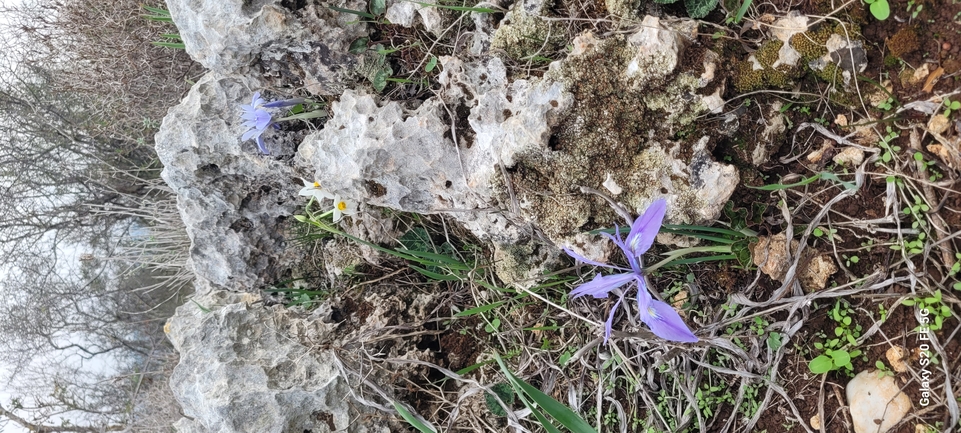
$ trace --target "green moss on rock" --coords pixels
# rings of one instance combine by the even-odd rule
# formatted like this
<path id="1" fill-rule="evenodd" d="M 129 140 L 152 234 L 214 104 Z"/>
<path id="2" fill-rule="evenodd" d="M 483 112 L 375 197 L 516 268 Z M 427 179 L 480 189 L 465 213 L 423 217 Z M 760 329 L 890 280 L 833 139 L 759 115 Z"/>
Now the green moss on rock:
<path id="1" fill-rule="evenodd" d="M 527 13 L 522 6 L 523 2 L 516 2 L 513 8 L 505 17 L 501 25 L 494 34 L 491 41 L 491 48 L 502 50 L 511 58 L 517 60 L 525 60 L 537 55 L 545 56 L 563 47 L 567 41 L 565 29 L 559 25 Z"/>

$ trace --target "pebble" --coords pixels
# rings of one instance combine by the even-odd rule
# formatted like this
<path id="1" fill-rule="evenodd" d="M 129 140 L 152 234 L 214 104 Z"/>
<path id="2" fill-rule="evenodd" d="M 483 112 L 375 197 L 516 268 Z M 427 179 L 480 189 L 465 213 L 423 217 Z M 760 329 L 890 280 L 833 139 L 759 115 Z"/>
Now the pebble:
<path id="1" fill-rule="evenodd" d="M 860 165 L 863 161 L 865 156 L 864 151 L 853 147 L 846 147 L 831 159 L 837 164 L 848 167 L 855 167 Z"/>
<path id="2" fill-rule="evenodd" d="M 899 373 L 903 373 L 907 371 L 908 367 L 905 361 L 908 358 L 909 354 L 908 350 L 900 346 L 893 346 L 887 350 L 885 355 L 893 370 Z"/>
<path id="3" fill-rule="evenodd" d="M 855 433 L 885 433 L 902 420 L 912 407 L 910 399 L 906 394 L 902 393 L 894 378 L 888 375 L 879 375 L 877 370 L 870 369 L 860 372 L 849 382 L 846 388 L 846 395 L 854 427 Z"/>

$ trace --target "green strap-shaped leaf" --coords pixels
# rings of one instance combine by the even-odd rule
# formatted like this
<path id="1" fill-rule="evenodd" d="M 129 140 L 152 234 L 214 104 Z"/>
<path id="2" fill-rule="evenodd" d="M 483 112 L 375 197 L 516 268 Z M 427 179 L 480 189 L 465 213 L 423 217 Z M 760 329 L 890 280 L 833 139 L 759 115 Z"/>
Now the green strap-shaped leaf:
<path id="1" fill-rule="evenodd" d="M 393 401 L 393 405 L 395 409 L 406 421 L 418 430 L 423 433 L 436 433 L 436 430 L 425 424 L 413 415 L 405 408 L 397 402 Z"/>

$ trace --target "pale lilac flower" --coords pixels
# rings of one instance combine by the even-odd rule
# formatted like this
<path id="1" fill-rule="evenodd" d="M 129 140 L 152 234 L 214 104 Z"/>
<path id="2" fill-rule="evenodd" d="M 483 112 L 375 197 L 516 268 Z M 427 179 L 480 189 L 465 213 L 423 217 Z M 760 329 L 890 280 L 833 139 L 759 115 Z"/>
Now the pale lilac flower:
<path id="1" fill-rule="evenodd" d="M 655 299 L 650 294 L 643 274 L 641 257 L 652 245 L 662 223 L 666 210 L 666 200 L 660 199 L 654 202 L 634 222 L 625 240 L 621 237 L 619 229 L 615 228 L 615 235 L 603 234 L 617 245 L 626 256 L 630 269 L 586 259 L 565 247 L 564 251 L 570 256 L 585 263 L 616 270 L 622 273 L 607 275 L 596 275 L 594 279 L 575 288 L 571 293 L 573 298 L 588 295 L 598 298 L 606 298 L 609 293 L 632 282 L 637 284 L 637 299 L 640 319 L 649 326 L 654 334 L 664 339 L 681 342 L 697 342 L 698 338 L 692 333 L 674 309 L 666 303 Z M 623 293 L 614 305 L 605 324 L 605 345 L 609 339 L 614 316 L 624 297 Z"/>
<path id="2" fill-rule="evenodd" d="M 255 92 L 250 105 L 242 105 L 241 107 L 244 112 L 240 117 L 244 119 L 243 126 L 249 129 L 241 137 L 244 142 L 254 137 L 260 151 L 265 154 L 269 154 L 264 142 L 263 134 L 272 123 L 272 115 L 267 111 L 263 109 L 264 105 L 264 101 L 261 97 L 259 92 Z"/>

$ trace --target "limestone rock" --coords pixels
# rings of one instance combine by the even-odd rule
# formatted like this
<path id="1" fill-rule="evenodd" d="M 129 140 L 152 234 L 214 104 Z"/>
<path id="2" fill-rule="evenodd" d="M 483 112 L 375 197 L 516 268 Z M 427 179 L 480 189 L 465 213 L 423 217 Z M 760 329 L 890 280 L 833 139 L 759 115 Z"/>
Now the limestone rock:
<path id="1" fill-rule="evenodd" d="M 282 6 L 281 0 L 227 0 L 219 2 L 196 0 L 169 0 L 167 4 L 188 54 L 208 69 L 221 73 L 234 73 L 246 68 L 253 62 L 261 60 L 278 71 L 298 75 L 309 92 L 322 95 L 337 94 L 354 81 L 351 75 L 357 61 L 356 55 L 349 54 L 348 49 L 351 42 L 367 33 L 363 24 L 349 24 L 353 17 L 332 10 L 322 5 L 309 5 L 296 14 Z M 366 3 L 355 0 L 343 6 L 361 10 Z"/>
<path id="2" fill-rule="evenodd" d="M 859 373 L 849 382 L 846 388 L 846 396 L 856 433 L 885 433 L 902 420 L 912 407 L 910 398 L 899 390 L 899 386 L 891 376 L 878 374 L 877 371 L 867 370 Z"/>
<path id="3" fill-rule="evenodd" d="M 180 354 L 180 362 L 171 376 L 170 385 L 186 416 L 175 425 L 178 431 L 202 433 L 211 432 L 342 432 L 390 432 L 388 427 L 366 415 L 369 411 L 365 406 L 352 401 L 349 384 L 341 374 L 330 352 L 312 352 L 297 341 L 299 333 L 329 333 L 338 325 L 315 321 L 305 322 L 283 307 L 264 308 L 250 303 L 242 295 L 219 291 L 204 290 L 205 294 L 180 307 L 170 321 L 169 337 Z"/>
<path id="4" fill-rule="evenodd" d="M 900 346 L 893 346 L 887 350 L 885 354 L 886 358 L 894 371 L 900 373 L 908 372 L 908 367 L 907 363 L 910 359 L 908 350 Z"/>
<path id="5" fill-rule="evenodd" d="M 620 198 L 631 211 L 637 213 L 657 197 L 668 196 L 671 222 L 692 223 L 714 220 L 738 182 L 736 168 L 713 161 L 706 136 L 680 142 L 668 138 L 674 129 L 691 122 L 708 107 L 690 100 L 700 100 L 704 71 L 674 71 L 675 78 L 663 81 L 674 70 L 682 43 L 676 39 L 659 47 L 634 37 L 601 41 L 588 35 L 581 37 L 580 53 L 553 64 L 544 79 L 508 81 L 504 64 L 497 58 L 471 63 L 448 57 L 442 58 L 439 95 L 414 107 L 349 90 L 332 107 L 332 116 L 323 130 L 307 136 L 298 151 L 297 162 L 315 171 L 316 179 L 334 192 L 379 206 L 419 213 L 447 212 L 482 239 L 507 244 L 531 237 L 525 225 L 534 224 L 557 246 L 569 245 L 599 209 L 605 226 L 617 222 L 610 208 L 579 192 L 578 185 L 599 189 L 608 179 L 625 190 Z M 580 95 L 597 95 L 588 87 L 581 87 L 581 76 L 597 77 L 600 67 L 592 60 L 613 51 L 639 71 L 658 71 L 626 78 L 627 71 L 611 70 L 609 79 L 634 98 L 617 106 L 606 106 L 604 101 L 591 100 L 576 108 L 572 102 Z M 595 127 L 584 119 L 599 111 L 594 104 L 607 107 L 612 117 L 623 111 L 636 115 L 638 133 Z M 586 156 L 613 147 L 618 149 L 610 163 Z M 607 247 L 594 247 L 584 241 L 588 258 L 606 254 Z M 665 91 L 646 91 L 644 77 L 657 80 Z M 659 26 L 653 35 L 673 34 Z M 593 168 L 606 165 L 612 169 L 601 172 Z M 504 213 L 483 211 L 494 208 L 505 209 Z M 666 70 L 654 68 L 667 61 Z M 630 134 L 622 139 L 613 134 Z"/>
<path id="6" fill-rule="evenodd" d="M 770 237 L 758 236 L 758 242 L 750 247 L 753 263 L 758 266 L 761 271 L 775 280 L 783 282 L 791 263 L 787 259 L 787 243 L 784 232 Z M 803 289 L 809 292 L 823 289 L 826 285 L 829 277 L 839 269 L 829 255 L 821 255 L 815 250 L 807 248 L 802 253 L 797 272 L 797 276 Z M 792 240 L 790 250 L 792 254 L 798 248 L 798 240 Z"/>
<path id="7" fill-rule="evenodd" d="M 240 117 L 240 104 L 250 102 L 251 88 L 258 88 L 258 83 L 250 79 L 211 72 L 199 80 L 180 104 L 170 109 L 155 139 L 157 154 L 164 166 L 162 177 L 178 196 L 178 206 L 191 242 L 191 264 L 196 275 L 221 287 L 239 291 L 250 290 L 277 279 L 267 271 L 288 259 L 292 260 L 280 226 L 293 212 L 300 201 L 295 198 L 299 183 L 292 169 L 274 158 L 261 155 L 252 141 L 241 142 L 240 138 L 244 131 Z M 275 136 L 268 136 L 268 147 L 277 154 L 290 153 Z"/>
<path id="8" fill-rule="evenodd" d="M 400 25 L 406 27 L 412 27 L 418 23 L 422 24 L 426 30 L 430 31 L 436 35 L 440 35 L 444 30 L 445 22 L 439 8 L 435 7 L 427 6 L 407 1 L 395 1 L 386 9 L 385 17 L 390 23 Z"/>
<path id="9" fill-rule="evenodd" d="M 511 10 L 506 13 L 500 25 L 493 34 L 491 41 L 491 50 L 497 50 L 506 54 L 509 58 L 520 61 L 526 61 L 531 57 L 537 55 L 548 55 L 568 43 L 563 26 L 555 22 L 544 20 L 539 12 L 527 10 L 528 8 L 537 9 L 540 2 L 529 2 L 515 2 Z"/>
<path id="10" fill-rule="evenodd" d="M 626 72 L 628 77 L 635 78 L 642 82 L 664 77 L 674 71 L 677 66 L 679 59 L 688 40 L 685 36 L 689 33 L 677 28 L 670 28 L 661 24 L 658 18 L 651 16 L 645 16 L 641 24 L 641 29 L 629 37 L 628 41 L 633 50 L 634 57 L 628 64 Z"/>
<path id="11" fill-rule="evenodd" d="M 836 164 L 848 167 L 858 167 L 864 160 L 865 155 L 863 150 L 853 147 L 845 147 L 836 155 L 832 159 Z"/>
<path id="12" fill-rule="evenodd" d="M 939 134 L 943 134 L 950 127 L 950 122 L 948 118 L 944 116 L 940 115 L 936 115 L 931 117 L 927 124 L 928 130 L 934 133 Z"/>

